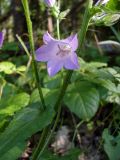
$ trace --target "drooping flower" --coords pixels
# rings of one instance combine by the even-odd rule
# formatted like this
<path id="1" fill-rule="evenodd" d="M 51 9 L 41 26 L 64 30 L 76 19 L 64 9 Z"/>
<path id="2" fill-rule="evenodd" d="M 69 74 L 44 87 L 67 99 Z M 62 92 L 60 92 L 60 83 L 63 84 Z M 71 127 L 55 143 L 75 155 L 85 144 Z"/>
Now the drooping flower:
<path id="1" fill-rule="evenodd" d="M 55 0 L 44 0 L 45 4 L 49 7 L 53 7 L 55 3 Z"/>
<path id="2" fill-rule="evenodd" d="M 2 47 L 3 41 L 4 40 L 4 36 L 3 32 L 0 32 L 0 49 Z"/>
<path id="3" fill-rule="evenodd" d="M 78 43 L 77 34 L 71 36 L 65 39 L 61 40 L 57 40 L 52 37 L 51 36 L 48 32 L 46 32 L 43 37 L 44 45 L 37 49 L 36 52 L 36 60 L 39 61 L 43 62 L 47 62 L 47 70 L 49 75 L 52 76 L 53 76 L 64 67 L 65 69 L 74 70 L 79 68 L 78 60 L 77 56 L 75 52 L 78 47 Z"/>

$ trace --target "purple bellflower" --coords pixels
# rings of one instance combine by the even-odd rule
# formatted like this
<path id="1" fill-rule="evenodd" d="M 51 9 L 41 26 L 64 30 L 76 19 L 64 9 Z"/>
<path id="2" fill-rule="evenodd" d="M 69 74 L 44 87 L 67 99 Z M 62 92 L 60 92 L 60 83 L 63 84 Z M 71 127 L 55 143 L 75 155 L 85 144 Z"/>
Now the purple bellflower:
<path id="1" fill-rule="evenodd" d="M 53 76 L 64 67 L 65 69 L 74 70 L 79 68 L 78 58 L 75 52 L 78 47 L 78 43 L 77 34 L 71 36 L 65 39 L 61 40 L 54 39 L 48 32 L 46 32 L 43 37 L 44 45 L 42 46 L 36 50 L 36 60 L 39 61 L 43 62 L 47 62 L 47 68 L 49 76 Z"/>
<path id="2" fill-rule="evenodd" d="M 4 40 L 4 36 L 3 32 L 0 32 L 0 49 L 2 47 L 3 41 Z"/>
<path id="3" fill-rule="evenodd" d="M 55 3 L 55 0 L 44 0 L 45 4 L 49 7 L 53 7 Z"/>

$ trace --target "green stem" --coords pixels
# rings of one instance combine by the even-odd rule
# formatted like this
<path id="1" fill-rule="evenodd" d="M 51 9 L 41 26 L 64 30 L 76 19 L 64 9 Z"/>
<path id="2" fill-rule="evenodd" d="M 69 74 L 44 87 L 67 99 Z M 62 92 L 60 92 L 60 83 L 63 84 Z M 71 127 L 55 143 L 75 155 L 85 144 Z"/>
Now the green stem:
<path id="1" fill-rule="evenodd" d="M 59 21 L 60 23 L 59 18 L 57 18 L 57 36 L 60 41 L 60 30 L 59 23 Z"/>
<path id="2" fill-rule="evenodd" d="M 59 9 L 59 11 L 56 19 L 57 29 L 57 36 L 60 41 L 60 21 L 59 17 L 60 9 L 60 0 L 58 0 L 58 2 L 57 6 Z M 57 9 L 57 11 L 58 11 L 58 10 Z"/>
<path id="3" fill-rule="evenodd" d="M 39 160 L 40 156 L 41 156 L 48 145 L 50 141 L 50 139 L 51 139 L 54 132 L 58 124 L 60 117 L 61 112 L 61 108 L 62 108 L 60 104 L 58 111 L 54 124 L 50 134 L 49 135 L 43 147 L 42 148 L 42 149 L 39 154 L 38 157 L 38 159 L 36 160 Z"/>
<path id="4" fill-rule="evenodd" d="M 39 91 L 39 95 L 42 103 L 42 108 L 44 109 L 46 108 L 44 99 L 42 91 L 40 84 L 39 76 L 37 66 L 37 62 L 36 64 L 35 58 L 34 51 L 35 53 L 34 43 L 33 36 L 32 23 L 30 18 L 30 14 L 29 9 L 28 0 L 22 0 L 22 2 L 25 14 L 27 25 L 29 36 L 30 47 L 32 55 L 32 59 L 34 70 L 35 75 L 36 79 L 36 84 Z"/>
<path id="5" fill-rule="evenodd" d="M 48 130 L 50 129 L 50 126 L 49 126 L 44 129 L 40 138 L 40 140 L 36 149 L 34 153 L 33 154 L 32 160 L 36 160 L 39 159 L 40 155 L 41 155 L 48 144 L 50 139 L 51 139 L 52 135 L 53 134 L 56 127 L 58 123 L 61 111 L 61 106 L 60 104 L 58 111 L 57 116 L 55 120 L 55 123 L 54 122 L 50 123 L 53 124 L 54 123 L 53 127 L 50 134 L 49 133 L 49 138 L 48 136 L 46 143 L 45 140 L 48 134 Z M 57 37 L 60 41 L 60 31 L 59 22 L 60 22 L 58 17 L 56 21 L 57 23 L 56 22 L 57 28 Z"/>
<path id="6" fill-rule="evenodd" d="M 115 29 L 112 25 L 111 27 L 110 27 L 112 31 L 116 37 L 119 42 L 120 42 L 120 35 Z"/>
<path id="7" fill-rule="evenodd" d="M 65 77 L 63 87 L 61 89 L 60 94 L 58 100 L 55 105 L 55 109 L 57 113 L 57 114 L 54 125 L 53 126 L 53 127 L 49 136 L 47 139 L 47 140 L 44 145 L 38 156 L 38 160 L 39 158 L 42 154 L 46 148 L 49 143 L 50 140 L 56 128 L 59 121 L 60 116 L 61 112 L 61 107 L 62 109 L 61 104 L 61 98 L 63 98 L 65 93 L 64 90 L 66 90 L 66 86 L 67 88 L 66 84 L 69 83 L 70 78 L 72 75 L 71 71 L 68 72 L 70 72 L 69 75 L 70 76 Z M 36 159 L 31 159 L 34 160 Z"/>
<path id="8" fill-rule="evenodd" d="M 40 152 L 42 149 L 48 134 L 50 127 L 46 127 L 43 131 L 41 136 L 40 139 L 40 140 L 37 147 L 34 152 L 32 158 L 32 160 L 37 160 L 38 156 L 39 156 Z"/>
<path id="9" fill-rule="evenodd" d="M 72 144 L 73 143 L 78 132 L 78 128 L 82 125 L 84 121 L 83 120 L 79 122 L 76 127 L 75 130 L 72 140 Z"/>
<path id="10" fill-rule="evenodd" d="M 84 41 L 88 27 L 90 19 L 91 19 L 90 10 L 92 6 L 92 2 L 94 2 L 92 0 L 88 0 L 87 9 L 86 7 L 85 13 L 83 17 L 83 22 L 81 28 L 81 29 L 78 34 L 79 43 L 79 47 L 77 51 L 78 51 L 78 55 L 79 53 L 84 42 Z"/>

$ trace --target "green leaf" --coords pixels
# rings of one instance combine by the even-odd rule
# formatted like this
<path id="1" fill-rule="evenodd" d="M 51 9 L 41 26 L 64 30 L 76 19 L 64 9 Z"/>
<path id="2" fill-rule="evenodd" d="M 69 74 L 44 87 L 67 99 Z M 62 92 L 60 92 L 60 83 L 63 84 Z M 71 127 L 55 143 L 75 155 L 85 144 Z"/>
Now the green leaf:
<path id="1" fill-rule="evenodd" d="M 109 1 L 106 6 L 107 9 L 114 11 L 120 11 L 120 1 L 118 0 L 109 0 Z"/>
<path id="2" fill-rule="evenodd" d="M 78 149 L 74 149 L 70 150 L 67 154 L 68 155 L 62 156 L 58 156 L 53 154 L 49 152 L 48 151 L 44 153 L 41 157 L 38 158 L 41 160 L 77 160 L 79 155 L 80 155 L 80 150 Z"/>
<path id="3" fill-rule="evenodd" d="M 103 132 L 102 139 L 103 137 L 104 143 L 104 149 L 108 156 L 110 160 L 120 160 L 120 132 L 117 137 L 114 137 L 111 135 L 110 134 L 108 130 L 109 129 L 105 129 Z"/>
<path id="4" fill-rule="evenodd" d="M 14 96 L 12 96 L 8 98 L 9 97 L 3 98 L 0 102 L 0 115 L 5 115 L 3 114 L 8 115 L 13 115 L 14 113 L 15 112 L 28 105 L 30 97 L 27 93 L 22 93 L 18 94 Z"/>
<path id="5" fill-rule="evenodd" d="M 62 11 L 59 15 L 59 17 L 61 20 L 65 18 L 70 11 L 70 9 L 66 9 L 68 10 Z"/>
<path id="6" fill-rule="evenodd" d="M 109 13 L 103 11 L 103 12 L 96 13 L 92 18 L 91 20 L 93 20 L 90 22 L 94 23 L 99 26 L 103 25 L 108 26 L 110 26 L 116 23 L 116 21 L 117 23 L 120 18 L 120 13 L 119 12 L 117 13 L 111 13 L 107 12 Z"/>
<path id="7" fill-rule="evenodd" d="M 30 106 L 26 108 L 25 108 L 16 114 L 14 118 L 5 131 L 0 137 L 0 155 L 1 155 L 0 159 L 3 160 L 15 160 L 18 158 L 25 148 L 27 144 L 27 140 L 35 133 L 39 131 L 40 131 L 51 122 L 54 116 L 54 112 L 50 106 L 48 106 L 46 111 L 42 112 L 40 112 L 39 103 L 35 103 Z"/>
<path id="8" fill-rule="evenodd" d="M 84 82 L 80 81 L 79 83 L 75 83 L 69 86 L 68 89 L 68 90 L 64 99 L 64 101 L 68 108 L 80 118 L 84 120 L 87 120 L 93 117 L 95 114 L 99 106 L 99 94 L 97 90 L 96 90 L 94 86 L 87 82 L 88 81 Z"/>
<path id="9" fill-rule="evenodd" d="M 89 63 L 85 63 L 83 67 L 82 68 L 82 69 L 87 70 L 94 70 L 98 68 L 106 67 L 108 65 L 106 63 L 98 62 L 91 62 Z"/>
<path id="10" fill-rule="evenodd" d="M 61 83 L 61 76 L 62 75 L 59 74 L 55 75 L 55 76 L 51 78 L 48 76 L 47 75 L 44 79 L 44 85 L 46 88 L 53 89 L 60 87 Z"/>
<path id="11" fill-rule="evenodd" d="M 110 26 L 118 22 L 120 18 L 120 13 L 113 13 L 115 14 L 109 13 L 111 14 L 107 14 L 103 19 L 103 22 L 105 26 Z"/>
<path id="12" fill-rule="evenodd" d="M 110 91 L 110 89 L 106 98 L 106 101 L 110 103 L 115 103 L 119 105 L 120 105 L 120 85 L 119 83 L 116 87 L 115 85 L 115 89 L 113 88 L 115 90 Z M 110 85 L 110 87 L 111 87 L 111 86 Z"/>
<path id="13" fill-rule="evenodd" d="M 2 62 L 0 62 L 0 72 L 3 72 L 7 74 L 11 74 L 15 72 L 16 71 L 16 67 L 13 63 L 6 61 Z"/>
<path id="14" fill-rule="evenodd" d="M 35 89 L 32 93 L 30 99 L 30 103 L 34 103 L 40 101 L 40 98 L 38 89 Z M 42 92 L 45 99 L 46 93 L 47 95 L 50 90 L 46 88 L 42 88 Z"/>
<path id="15" fill-rule="evenodd" d="M 115 105 L 115 103 L 119 105 L 120 105 L 120 91 L 119 89 L 119 94 L 115 92 L 108 92 L 108 94 L 105 100 L 110 103 L 114 103 Z"/>
<path id="16" fill-rule="evenodd" d="M 21 66 L 17 68 L 17 71 L 21 72 L 25 72 L 27 68 L 26 66 Z"/>
<path id="17" fill-rule="evenodd" d="M 50 90 L 46 88 L 42 88 L 43 93 L 45 101 L 45 104 L 48 105 L 54 106 L 58 97 L 59 90 L 57 89 Z M 40 101 L 40 97 L 39 94 L 38 89 L 35 89 L 31 95 L 30 102 L 30 103 L 34 103 Z"/>
<path id="18" fill-rule="evenodd" d="M 2 48 L 3 51 L 13 51 L 17 52 L 19 50 L 18 43 L 12 42 L 8 42 L 10 43 L 5 43 Z"/>
<path id="19" fill-rule="evenodd" d="M 14 113 L 27 106 L 29 102 L 30 98 L 30 96 L 26 93 L 22 92 L 24 93 L 22 93 L 15 95 L 10 96 L 9 94 L 9 97 L 6 93 L 6 97 L 1 99 L 0 104 L 0 131 L 3 131 L 7 126 L 10 122 L 11 118 L 10 120 L 10 116 L 13 116 L 14 114 Z"/>
<path id="20" fill-rule="evenodd" d="M 115 92 L 116 92 L 116 88 L 117 90 L 115 83 L 114 83 L 108 79 L 109 80 L 105 79 L 99 79 L 98 82 L 98 84 L 102 85 L 104 87 L 110 91 Z"/>
<path id="21" fill-rule="evenodd" d="M 15 95 L 17 92 L 18 88 L 14 85 L 10 83 L 8 83 L 6 81 L 6 83 L 3 89 L 2 98 L 4 98 Z"/>

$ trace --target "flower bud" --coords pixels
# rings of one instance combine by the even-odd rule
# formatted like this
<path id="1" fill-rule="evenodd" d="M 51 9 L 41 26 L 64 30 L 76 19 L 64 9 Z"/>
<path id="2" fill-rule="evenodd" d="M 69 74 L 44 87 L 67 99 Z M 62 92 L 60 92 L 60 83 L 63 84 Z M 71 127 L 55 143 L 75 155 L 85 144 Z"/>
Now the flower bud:
<path id="1" fill-rule="evenodd" d="M 44 0 L 45 4 L 49 7 L 53 7 L 55 3 L 55 0 Z"/>

